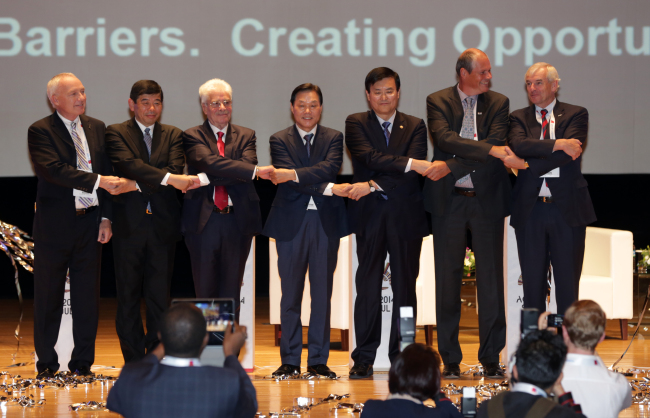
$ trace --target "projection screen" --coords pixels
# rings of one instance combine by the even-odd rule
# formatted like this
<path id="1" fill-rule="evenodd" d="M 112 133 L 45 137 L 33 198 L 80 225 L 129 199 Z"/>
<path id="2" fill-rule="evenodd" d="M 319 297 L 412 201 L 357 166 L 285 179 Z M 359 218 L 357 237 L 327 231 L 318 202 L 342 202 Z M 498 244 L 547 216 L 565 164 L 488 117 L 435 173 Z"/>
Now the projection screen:
<path id="1" fill-rule="evenodd" d="M 343 131 L 346 115 L 367 109 L 363 80 L 370 68 L 388 66 L 400 73 L 402 84 L 400 111 L 426 119 L 426 95 L 456 83 L 454 67 L 460 51 L 475 46 L 488 53 L 492 64 L 492 89 L 510 97 L 511 111 L 528 105 L 523 75 L 530 64 L 543 60 L 556 66 L 562 81 L 558 99 L 589 108 L 591 128 L 582 166 L 585 173 L 649 173 L 650 91 L 648 69 L 650 62 L 650 1 L 630 0 L 623 2 L 585 0 L 514 1 L 353 0 L 341 1 L 239 0 L 235 2 L 197 0 L 173 1 L 22 0 L 5 2 L 0 12 L 0 50 L 2 97 L 0 105 L 0 176 L 33 176 L 25 140 L 29 124 L 51 113 L 46 96 L 46 82 L 58 72 L 73 72 L 83 81 L 87 92 L 87 114 L 113 125 L 129 118 L 127 100 L 131 85 L 139 79 L 154 79 L 163 86 L 165 110 L 161 121 L 185 129 L 203 123 L 197 88 L 210 78 L 223 78 L 233 86 L 233 123 L 257 130 L 259 164 L 270 164 L 268 137 L 292 123 L 288 102 L 293 88 L 306 81 L 320 85 L 324 93 L 323 125 Z M 351 165 L 347 156 L 341 174 L 351 174 Z"/>

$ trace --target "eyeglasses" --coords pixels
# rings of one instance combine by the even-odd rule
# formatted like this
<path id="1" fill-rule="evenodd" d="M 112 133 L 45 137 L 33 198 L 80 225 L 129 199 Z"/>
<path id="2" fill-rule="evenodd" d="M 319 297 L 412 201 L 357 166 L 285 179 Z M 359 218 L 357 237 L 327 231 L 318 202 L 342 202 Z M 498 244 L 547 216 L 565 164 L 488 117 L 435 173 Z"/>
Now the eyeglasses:
<path id="1" fill-rule="evenodd" d="M 223 101 L 216 101 L 208 103 L 208 106 L 212 109 L 217 109 L 221 107 L 222 105 L 226 108 L 231 107 L 232 105 L 232 101 L 230 100 L 225 100 Z"/>

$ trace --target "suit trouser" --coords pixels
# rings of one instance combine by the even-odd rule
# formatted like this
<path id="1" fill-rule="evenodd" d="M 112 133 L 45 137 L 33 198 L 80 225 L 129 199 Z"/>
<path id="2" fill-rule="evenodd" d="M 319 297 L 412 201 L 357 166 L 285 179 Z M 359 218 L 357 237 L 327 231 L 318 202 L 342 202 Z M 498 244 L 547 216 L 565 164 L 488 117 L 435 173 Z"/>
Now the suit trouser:
<path id="1" fill-rule="evenodd" d="M 101 267 L 101 244 L 97 241 L 98 235 L 97 212 L 75 217 L 74 226 L 67 236 L 55 241 L 47 242 L 35 239 L 34 294 L 34 340 L 35 350 L 38 357 L 37 368 L 39 372 L 49 368 L 54 371 L 59 369 L 58 357 L 54 347 L 58 338 L 64 299 L 66 274 L 69 269 L 70 283 L 70 299 L 73 322 L 73 333 L 74 347 L 68 367 L 72 371 L 84 367 L 89 367 L 93 364 L 95 355 L 95 340 L 97 331 L 99 310 L 99 286 Z"/>
<path id="2" fill-rule="evenodd" d="M 391 363 L 399 353 L 399 312 L 401 306 L 412 306 L 417 313 L 416 282 L 419 272 L 419 262 L 422 243 L 422 237 L 414 237 L 414 239 L 403 239 L 395 218 L 402 215 L 392 212 L 387 202 L 378 200 L 374 212 L 366 215 L 372 217 L 371 227 L 356 234 L 357 254 L 359 263 L 355 280 L 357 294 L 354 307 L 355 338 L 357 346 L 351 355 L 353 361 L 373 365 L 381 339 L 382 317 L 381 301 L 384 267 L 387 253 L 390 254 L 391 285 L 393 294 L 391 329 L 389 343 L 389 358 Z"/>
<path id="3" fill-rule="evenodd" d="M 466 249 L 466 230 L 471 229 L 476 265 L 476 277 L 479 329 L 479 345 L 478 358 L 481 363 L 498 362 L 500 353 L 505 345 L 506 330 L 503 273 L 503 253 L 504 219 L 492 220 L 482 218 L 483 211 L 476 197 L 469 197 L 453 194 L 448 216 L 432 216 L 434 247 L 436 286 L 436 305 L 438 349 L 444 364 L 460 363 L 462 359 L 462 352 L 458 339 L 461 310 L 461 290 L 464 260 Z"/>
<path id="4" fill-rule="evenodd" d="M 169 305 L 169 295 L 173 270 L 176 243 L 162 242 L 155 230 L 152 215 L 145 215 L 140 223 L 128 237 L 113 237 L 113 247 L 117 294 L 116 329 L 125 362 L 139 360 L 158 345 L 159 340 L 157 335 L 162 314 Z M 142 296 L 145 300 L 147 332 L 145 336 L 140 309 Z"/>
<path id="5" fill-rule="evenodd" d="M 566 310 L 579 296 L 579 282 L 582 270 L 585 246 L 586 226 L 571 227 L 565 221 L 559 209 L 555 203 L 546 203 L 537 201 L 524 227 L 515 230 L 522 276 L 525 308 L 536 308 L 541 312 L 546 311 L 547 276 L 549 263 L 552 265 L 558 314 L 563 314 Z"/>
<path id="6" fill-rule="evenodd" d="M 197 234 L 186 233 L 185 241 L 189 251 L 196 294 L 196 298 L 233 298 L 235 303 L 235 319 L 239 320 L 240 295 L 246 263 L 250 250 L 253 236 L 241 234 L 237 225 L 234 213 L 224 214 L 213 212 L 203 230 Z"/>
<path id="7" fill-rule="evenodd" d="M 308 365 L 326 364 L 329 356 L 331 300 L 334 272 L 336 268 L 340 240 L 328 238 L 323 228 L 317 210 L 307 210 L 305 217 L 295 237 L 290 241 L 276 241 L 278 256 L 278 268 L 281 280 L 282 297 L 281 302 L 281 320 L 282 332 L 280 351 L 282 364 L 290 364 L 299 367 L 301 362 L 302 342 L 301 306 L 306 273 L 309 271 L 311 306 L 308 334 Z"/>

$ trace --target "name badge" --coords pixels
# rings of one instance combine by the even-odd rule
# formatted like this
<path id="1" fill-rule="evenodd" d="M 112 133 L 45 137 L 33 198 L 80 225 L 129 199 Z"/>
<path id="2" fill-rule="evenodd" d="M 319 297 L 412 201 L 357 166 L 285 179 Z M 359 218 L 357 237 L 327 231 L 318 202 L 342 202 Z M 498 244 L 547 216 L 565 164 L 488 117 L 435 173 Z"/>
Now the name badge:
<path id="1" fill-rule="evenodd" d="M 540 178 L 559 178 L 560 176 L 560 168 L 558 167 L 540 176 Z"/>

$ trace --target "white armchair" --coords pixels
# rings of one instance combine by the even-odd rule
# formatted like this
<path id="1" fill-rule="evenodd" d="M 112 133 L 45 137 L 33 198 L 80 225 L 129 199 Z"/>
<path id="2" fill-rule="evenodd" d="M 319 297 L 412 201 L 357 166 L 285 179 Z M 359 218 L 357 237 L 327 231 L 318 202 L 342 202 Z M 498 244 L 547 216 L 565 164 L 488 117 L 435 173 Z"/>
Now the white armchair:
<path id="1" fill-rule="evenodd" d="M 596 301 L 602 308 L 606 314 L 608 319 L 620 319 L 622 339 L 627 339 L 627 320 L 633 318 L 633 234 L 629 231 L 590 227 L 586 227 L 585 255 L 579 289 L 579 299 L 590 299 Z"/>
<path id="2" fill-rule="evenodd" d="M 417 308 L 416 326 L 424 326 L 426 344 L 432 346 L 433 327 L 437 324 L 436 319 L 436 303 L 435 280 L 435 267 L 433 249 L 433 236 L 429 235 L 423 239 L 420 258 L 420 269 L 416 284 Z"/>
<path id="3" fill-rule="evenodd" d="M 349 350 L 349 291 L 350 269 L 351 263 L 349 237 L 343 237 L 340 241 L 338 256 L 337 267 L 334 273 L 331 303 L 331 328 L 341 329 L 341 343 L 343 352 Z M 278 258 L 275 239 L 269 238 L 269 294 L 270 304 L 269 308 L 270 324 L 275 326 L 274 338 L 276 346 L 279 346 L 281 334 L 280 303 L 282 294 L 277 262 Z M 310 286 L 307 272 L 301 308 L 301 321 L 305 327 L 309 322 L 311 301 L 310 296 Z"/>

